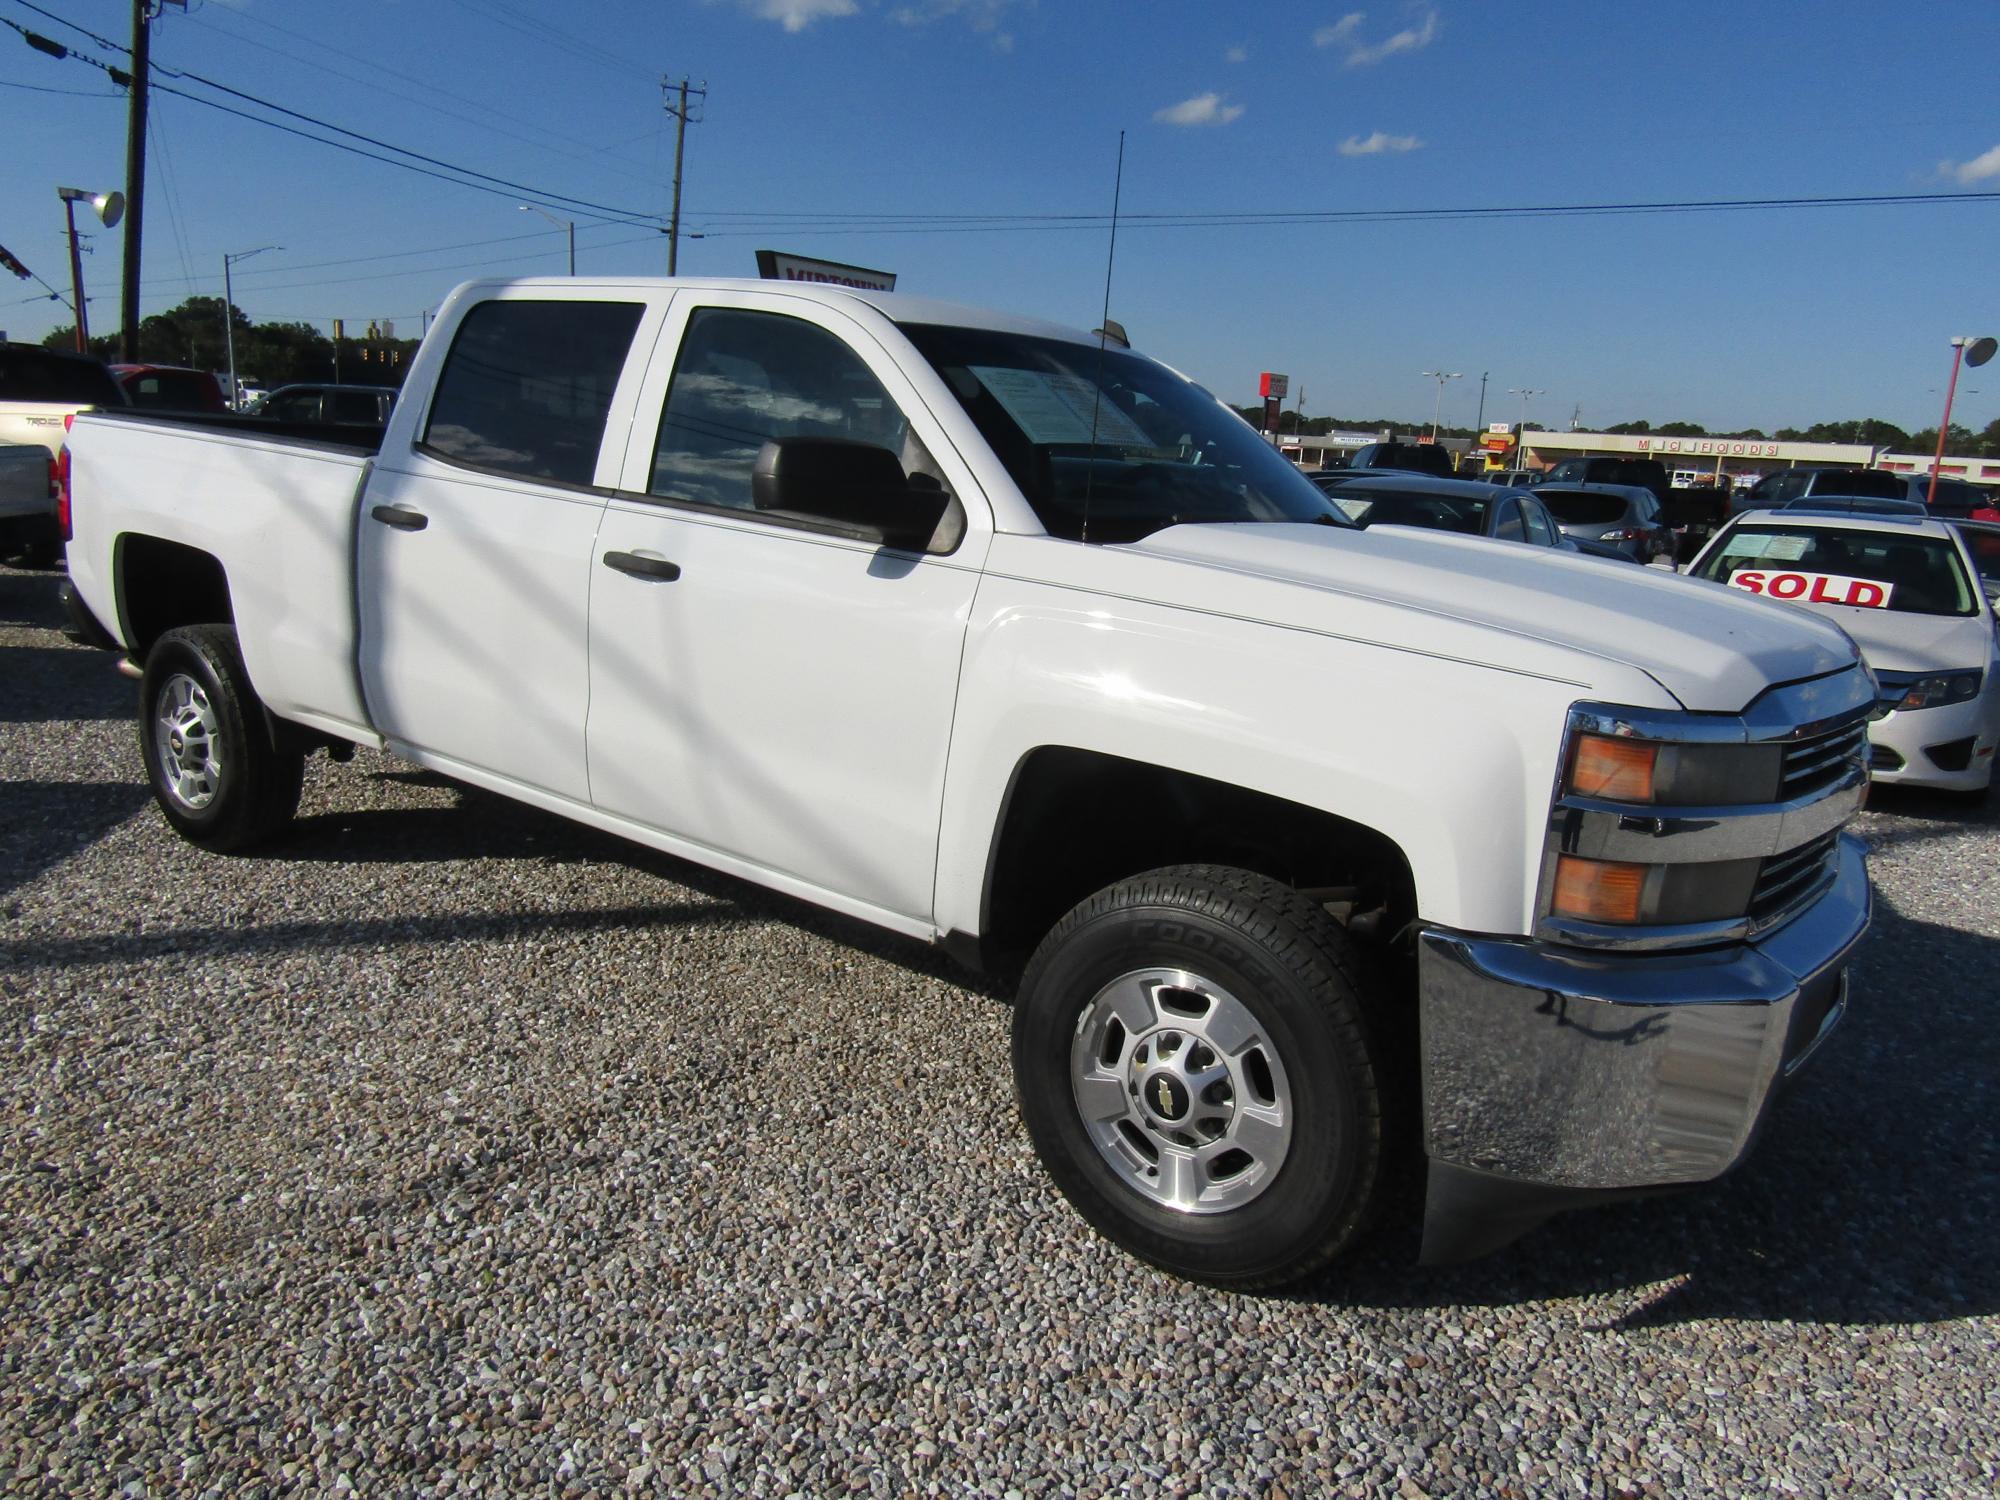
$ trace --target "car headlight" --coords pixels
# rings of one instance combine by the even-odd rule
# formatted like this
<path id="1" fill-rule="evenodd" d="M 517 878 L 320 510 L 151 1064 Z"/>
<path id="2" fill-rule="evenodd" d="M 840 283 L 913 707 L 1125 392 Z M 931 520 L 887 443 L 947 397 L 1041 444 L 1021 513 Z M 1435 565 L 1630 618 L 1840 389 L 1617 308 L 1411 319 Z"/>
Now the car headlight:
<path id="1" fill-rule="evenodd" d="M 1981 669 L 1931 674 L 1916 677 L 1905 686 L 1900 697 L 1891 704 L 1892 711 L 1910 711 L 1965 702 L 1977 697 L 1983 686 L 1984 673 Z"/>

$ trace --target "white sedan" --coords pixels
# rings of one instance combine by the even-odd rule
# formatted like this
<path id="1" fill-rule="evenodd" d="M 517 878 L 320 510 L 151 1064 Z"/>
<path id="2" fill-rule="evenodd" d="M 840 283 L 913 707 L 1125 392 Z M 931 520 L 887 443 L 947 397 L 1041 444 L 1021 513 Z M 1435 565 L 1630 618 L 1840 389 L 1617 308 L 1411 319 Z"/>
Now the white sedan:
<path id="1" fill-rule="evenodd" d="M 1688 567 L 1692 575 L 1828 615 L 1853 637 L 1881 685 L 1885 715 L 1869 726 L 1873 779 L 1977 794 L 1989 787 L 2000 729 L 2000 627 L 1960 533 L 1940 521 L 1914 517 L 1791 510 L 1745 512 L 1719 532 Z"/>

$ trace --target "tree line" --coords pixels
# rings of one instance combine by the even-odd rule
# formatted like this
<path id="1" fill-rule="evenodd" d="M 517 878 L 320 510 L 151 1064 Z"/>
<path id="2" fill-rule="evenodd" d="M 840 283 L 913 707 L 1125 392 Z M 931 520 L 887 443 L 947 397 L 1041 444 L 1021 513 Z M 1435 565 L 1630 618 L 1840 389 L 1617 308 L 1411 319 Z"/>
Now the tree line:
<path id="1" fill-rule="evenodd" d="M 1837 422 L 1820 422 L 1806 428 L 1782 427 L 1770 432 L 1755 428 L 1714 432 L 1695 422 L 1675 421 L 1654 424 L 1644 420 L 1624 421 L 1601 429 L 1606 433 L 1671 437 L 1704 437 L 1770 441 L 1796 441 L 1861 445 L 1888 451 L 1930 453 L 1937 447 L 1938 429 L 1934 426 L 1912 432 L 1877 417 Z M 1428 431 L 1428 424 L 1386 419 L 1353 419 L 1328 416 L 1299 419 L 1296 411 L 1281 411 L 1278 430 L 1283 435 L 1323 436 L 1335 431 Z M 2000 458 L 2000 418 L 1977 432 L 1953 422 L 1945 448 L 1952 456 Z M 1254 427 L 1262 428 L 1263 410 L 1259 405 L 1233 407 Z M 1478 437 L 1474 429 L 1441 425 L 1438 430 L 1440 437 Z M 1547 430 L 1541 423 L 1528 422 L 1528 430 Z"/>
<path id="2" fill-rule="evenodd" d="M 268 388 L 287 383 L 340 381 L 344 383 L 399 386 L 420 341 L 400 338 L 342 338 L 336 351 L 335 340 L 304 321 L 254 323 L 233 303 L 228 310 L 239 380 Z M 173 309 L 141 319 L 138 340 L 138 362 L 227 373 L 229 362 L 221 297 L 191 297 Z M 41 342 L 50 349 L 74 349 L 74 324 L 52 330 Z M 118 359 L 116 334 L 90 340 L 90 352 L 110 362 Z"/>

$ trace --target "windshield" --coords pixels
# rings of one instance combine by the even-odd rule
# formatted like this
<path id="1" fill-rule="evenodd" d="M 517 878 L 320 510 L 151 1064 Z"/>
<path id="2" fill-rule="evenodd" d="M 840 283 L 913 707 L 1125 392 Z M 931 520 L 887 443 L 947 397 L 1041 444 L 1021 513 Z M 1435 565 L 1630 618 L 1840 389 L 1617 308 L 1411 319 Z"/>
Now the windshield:
<path id="1" fill-rule="evenodd" d="M 1359 525 L 1387 524 L 1417 526 L 1483 536 L 1489 503 L 1484 499 L 1408 490 L 1386 491 L 1362 483 L 1340 487 L 1335 493 L 1340 508 Z"/>
<path id="2" fill-rule="evenodd" d="M 1958 616 L 1974 614 L 1982 597 L 1971 585 L 1956 548 L 1944 539 L 1916 534 L 1798 524 L 1743 526 L 1730 531 L 1696 572 L 1698 576 L 1768 596 L 1803 603 L 1850 605 L 1916 614 Z"/>
<path id="3" fill-rule="evenodd" d="M 126 398 L 104 365 L 93 359 L 67 356 L 27 346 L 11 345 L 0 350 L 0 400 L 70 404 L 127 405 Z"/>
<path id="4" fill-rule="evenodd" d="M 1345 516 L 1294 465 L 1206 392 L 1162 366 L 1128 352 L 1012 333 L 913 323 L 902 330 L 940 374 L 995 451 L 1051 536 L 1083 540 L 1088 510 L 1088 541 L 1133 541 L 1165 527 L 1188 522 L 1313 522 L 1345 525 Z"/>
<path id="5" fill-rule="evenodd" d="M 1537 489 L 1536 495 L 1560 523 L 1577 525 L 1608 524 L 1625 518 L 1628 506 L 1624 497 L 1596 493 L 1556 490 L 1545 486 Z"/>

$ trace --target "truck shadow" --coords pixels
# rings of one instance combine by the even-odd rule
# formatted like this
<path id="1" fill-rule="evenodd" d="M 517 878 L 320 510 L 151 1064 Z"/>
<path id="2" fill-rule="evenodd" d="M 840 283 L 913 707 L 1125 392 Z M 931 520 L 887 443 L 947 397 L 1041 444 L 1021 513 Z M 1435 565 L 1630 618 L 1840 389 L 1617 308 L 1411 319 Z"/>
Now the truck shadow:
<path id="1" fill-rule="evenodd" d="M 422 769 L 400 768 L 363 773 L 381 783 L 449 791 L 452 804 L 334 811 L 302 816 L 281 839 L 235 858 L 346 863 L 451 863 L 489 859 L 529 860 L 550 865 L 599 862 L 621 866 L 677 885 L 724 906 L 732 919 L 781 922 L 895 964 L 915 974 L 944 980 L 999 1002 L 1010 992 L 973 974 L 932 947 L 755 884 Z"/>
<path id="2" fill-rule="evenodd" d="M 1847 1021 L 1783 1100 L 1746 1165 L 1727 1180 L 1678 1194 L 1562 1215 L 1491 1258 L 1461 1266 L 1414 1271 L 1421 1204 L 1414 1190 L 1405 1191 L 1376 1240 L 1302 1296 L 1331 1304 L 1390 1308 L 1505 1305 L 1584 1296 L 1629 1304 L 1607 1313 L 1599 1328 L 1633 1328 L 1721 1318 L 1853 1324 L 1936 1321 L 2000 1312 L 2000 1044 L 1993 1025 L 2000 1005 L 2000 940 L 1904 917 L 1878 900 L 1875 927 L 1854 964 L 1855 998 Z"/>
<path id="3" fill-rule="evenodd" d="M 144 783 L 0 780 L 0 897 L 4 897 L 84 849 L 149 804 L 152 796 Z"/>

